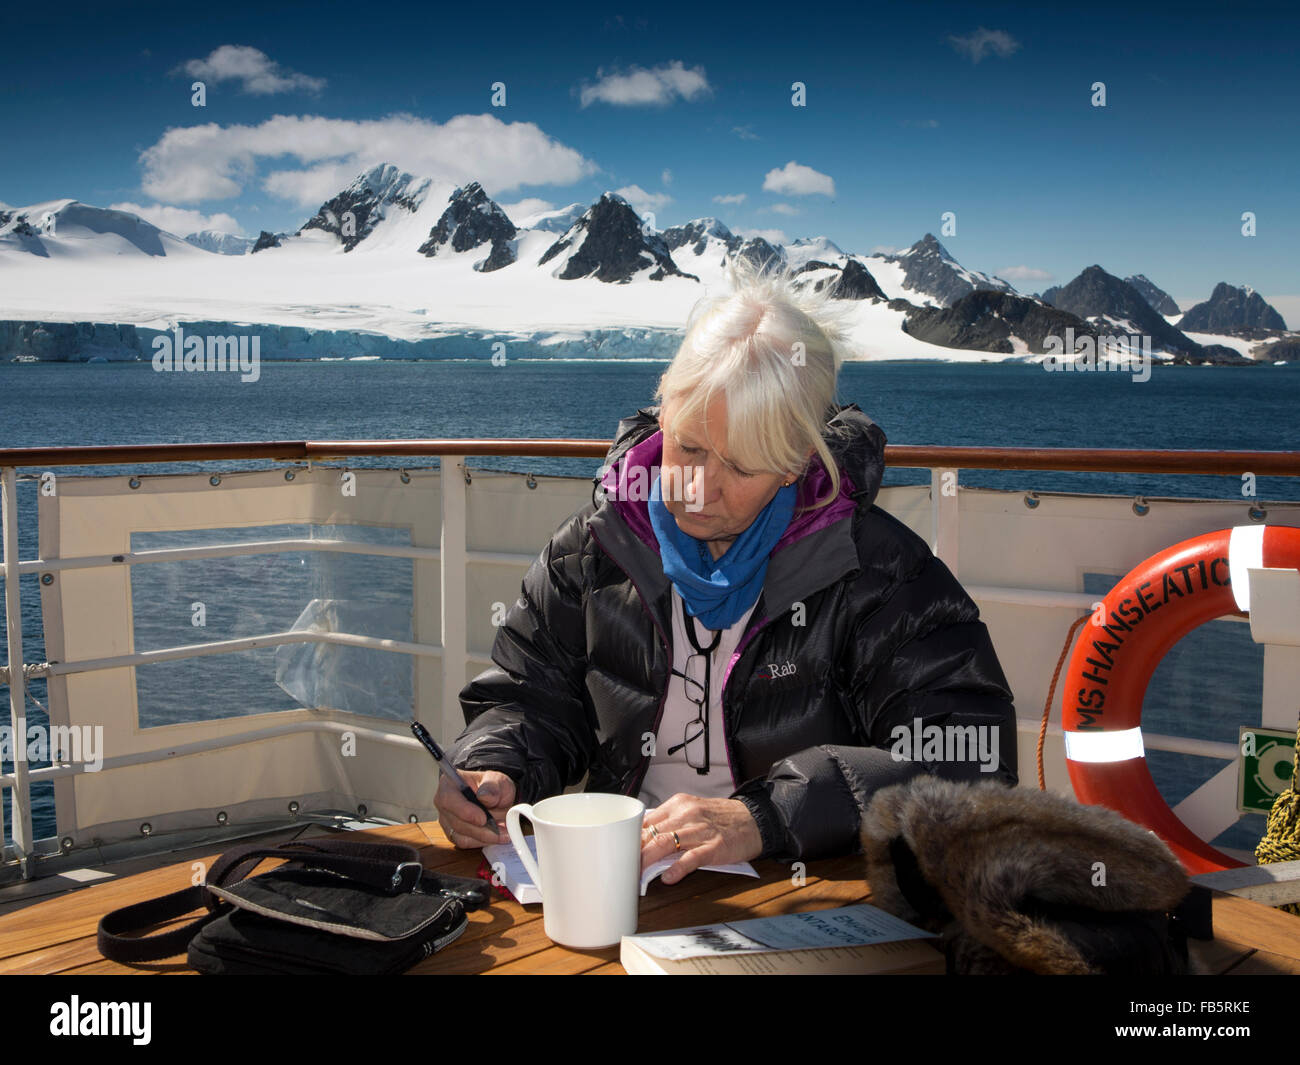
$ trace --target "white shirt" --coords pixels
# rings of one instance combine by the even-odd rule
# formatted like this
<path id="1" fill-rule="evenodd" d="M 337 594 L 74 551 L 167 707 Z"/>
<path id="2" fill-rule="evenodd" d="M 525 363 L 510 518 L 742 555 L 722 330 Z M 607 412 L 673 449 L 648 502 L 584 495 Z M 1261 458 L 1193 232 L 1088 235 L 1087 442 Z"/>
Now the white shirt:
<path id="1" fill-rule="evenodd" d="M 667 750 L 683 742 L 688 724 L 699 717 L 699 707 L 686 696 L 686 683 L 679 674 L 686 673 L 687 658 L 697 654 L 687 635 L 681 598 L 674 587 L 671 591 L 673 669 L 650 763 L 638 796 L 649 809 L 660 805 L 675 793 L 682 793 L 708 798 L 728 798 L 736 790 L 731 773 L 723 725 L 721 694 L 727 667 L 745 631 L 757 600 L 732 627 L 722 631 L 718 645 L 711 654 L 709 722 L 709 773 L 701 774 L 687 762 L 687 754 L 698 766 L 702 763 L 704 740 L 702 736 L 670 756 Z M 696 641 L 703 647 L 709 647 L 716 630 L 708 630 L 697 618 L 688 618 L 695 627 Z M 692 675 L 702 680 L 701 662 L 697 658 Z"/>

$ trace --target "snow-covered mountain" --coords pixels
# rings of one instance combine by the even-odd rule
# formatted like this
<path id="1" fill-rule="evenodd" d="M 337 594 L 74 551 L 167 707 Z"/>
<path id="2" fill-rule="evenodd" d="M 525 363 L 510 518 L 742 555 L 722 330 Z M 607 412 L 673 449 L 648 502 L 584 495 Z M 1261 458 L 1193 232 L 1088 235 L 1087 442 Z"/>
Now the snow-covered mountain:
<path id="1" fill-rule="evenodd" d="M 685 253 L 700 258 L 715 258 L 720 265 L 726 257 L 743 243 L 742 239 L 731 232 L 730 228 L 712 216 L 692 220 L 686 223 L 666 229 L 661 234 L 670 251 L 676 253 L 681 249 L 686 249 Z"/>
<path id="2" fill-rule="evenodd" d="M 962 267 L 932 234 L 927 234 L 904 252 L 880 256 L 881 261 L 895 266 L 901 271 L 900 286 L 902 290 L 895 298 L 912 298 L 913 302 L 935 304 L 946 307 L 977 289 L 1016 293 L 1014 287 L 1002 279 Z"/>
<path id="3" fill-rule="evenodd" d="M 1059 323 L 1040 300 L 1015 295 L 1009 283 L 960 265 L 931 233 L 902 253 L 864 255 L 845 252 L 825 235 L 776 244 L 756 235 L 745 238 L 714 217 L 697 218 L 657 232 L 618 194 L 512 220 L 476 181 L 461 184 L 421 177 L 386 164 L 371 168 L 323 203 L 295 233 L 263 232 L 254 240 L 204 232 L 181 239 L 132 214 L 61 199 L 22 207 L 0 206 L 0 359 L 27 353 L 41 358 L 148 357 L 147 342 L 176 323 L 226 334 L 257 331 L 265 358 L 370 355 L 425 358 L 491 356 L 504 343 L 508 356 L 666 357 L 676 351 L 688 313 L 701 296 L 724 287 L 726 263 L 734 256 L 789 269 L 797 286 L 830 287 L 837 299 L 851 301 L 850 357 L 985 361 L 990 351 L 1031 359 L 1042 337 Z M 1155 332 L 1158 327 L 1125 304 L 1074 282 L 1060 291 L 1082 310 L 1064 309 L 1107 330 Z M 1111 278 L 1180 342 L 1170 350 L 1206 353 L 1224 338 L 1188 338 L 1159 318 L 1132 285 Z M 1294 335 L 1270 336 L 1268 351 L 1287 358 Z M 1246 355 L 1250 344 L 1239 338 L 1229 354 Z M 1006 298 L 967 302 L 977 292 Z"/>
<path id="4" fill-rule="evenodd" d="M 186 235 L 183 239 L 188 243 L 203 250 L 217 254 L 230 255 L 241 255 L 248 254 L 256 242 L 256 238 L 248 238 L 208 229 Z"/>
<path id="5" fill-rule="evenodd" d="M 829 262 L 841 258 L 844 254 L 838 246 L 825 236 L 810 238 L 800 238 L 784 246 L 785 260 L 791 268 L 800 268 L 810 261 L 822 261 Z"/>
<path id="6" fill-rule="evenodd" d="M 783 246 L 774 245 L 761 236 L 756 235 L 747 239 L 733 252 L 735 256 L 749 260 L 753 265 L 761 269 L 778 269 L 788 266 L 786 252 Z"/>
<path id="7" fill-rule="evenodd" d="M 799 273 L 812 275 L 815 290 L 819 292 L 824 284 L 832 284 L 835 298 L 855 300 L 887 300 L 888 298 L 867 268 L 856 258 L 844 257 L 843 264 L 827 263 L 820 260 L 809 260 L 800 268 Z"/>
<path id="8" fill-rule="evenodd" d="M 905 328 L 910 335 L 944 346 L 1014 354 L 1045 352 L 1049 338 L 1065 339 L 1070 329 L 1076 338 L 1094 332 L 1091 326 L 1077 316 L 1053 307 L 1037 299 L 986 289 L 975 289 L 949 307 L 920 307 L 909 313 L 905 321 Z"/>
<path id="9" fill-rule="evenodd" d="M 161 257 L 197 254 L 196 250 L 182 239 L 129 212 L 89 206 L 71 198 L 44 202 L 24 207 L 0 210 L 0 252 L 24 252 L 41 258 L 78 260 L 122 257 Z"/>
<path id="10" fill-rule="evenodd" d="M 298 236 L 313 230 L 334 235 L 347 253 L 351 251 L 374 232 L 380 224 L 391 217 L 415 214 L 423 203 L 432 183 L 429 178 L 417 178 L 391 164 L 384 164 L 375 167 L 361 175 L 337 195 L 322 205 L 318 212 L 299 229 Z"/>
<path id="11" fill-rule="evenodd" d="M 255 240 L 248 253 L 253 254 L 282 246 L 283 240 L 287 238 L 288 234 L 276 234 L 263 230 Z"/>
<path id="12" fill-rule="evenodd" d="M 489 198 L 478 182 L 472 182 L 463 188 L 457 189 L 425 242 L 417 250 L 421 255 L 432 256 L 443 250 L 460 253 L 471 251 L 487 245 L 489 254 L 473 263 L 474 270 L 490 272 L 514 263 L 517 258 L 515 239 L 518 232 L 501 207 Z"/>
<path id="13" fill-rule="evenodd" d="M 1124 278 L 1125 282 L 1135 288 L 1151 307 L 1165 317 L 1173 317 L 1179 315 L 1180 311 L 1177 304 L 1168 293 L 1158 287 L 1144 275 L 1140 274 Z"/>
<path id="14" fill-rule="evenodd" d="M 520 229 L 531 229 L 558 234 L 563 234 L 586 210 L 588 205 L 575 202 L 563 208 L 533 214 L 516 219 L 516 223 Z"/>
<path id="15" fill-rule="evenodd" d="M 550 276 L 563 280 L 594 278 L 599 281 L 626 284 L 643 275 L 648 281 L 662 281 L 670 275 L 698 282 L 698 276 L 683 273 L 674 261 L 663 236 L 647 229 L 626 199 L 616 193 L 606 192 L 556 241 L 549 247 L 538 262 L 539 267 L 553 264 Z"/>

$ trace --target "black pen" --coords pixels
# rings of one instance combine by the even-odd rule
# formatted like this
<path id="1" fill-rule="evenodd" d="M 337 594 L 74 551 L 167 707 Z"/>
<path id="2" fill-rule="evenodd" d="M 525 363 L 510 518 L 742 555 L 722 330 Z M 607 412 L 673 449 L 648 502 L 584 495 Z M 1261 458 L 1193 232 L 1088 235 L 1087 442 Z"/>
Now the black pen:
<path id="1" fill-rule="evenodd" d="M 409 729 L 438 763 L 440 771 L 447 775 L 465 798 L 483 811 L 487 818 L 485 827 L 497 831 L 495 818 L 477 797 L 474 791 L 445 758 L 444 754 L 425 727 L 417 721 L 412 721 Z"/>

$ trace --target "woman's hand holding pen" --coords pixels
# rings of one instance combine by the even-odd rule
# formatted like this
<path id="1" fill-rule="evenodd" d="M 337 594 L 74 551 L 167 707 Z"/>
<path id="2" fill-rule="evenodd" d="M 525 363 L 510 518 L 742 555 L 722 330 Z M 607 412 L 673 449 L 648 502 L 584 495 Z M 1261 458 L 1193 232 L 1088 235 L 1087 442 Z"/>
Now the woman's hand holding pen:
<path id="1" fill-rule="evenodd" d="M 501 824 L 507 812 L 515 802 L 515 785 L 511 778 L 497 771 L 478 771 L 460 770 L 460 776 L 476 793 L 478 798 L 493 816 L 494 821 L 492 829 L 486 828 L 484 812 L 465 798 L 446 775 L 441 776 L 435 798 L 435 805 L 439 812 L 439 822 L 447 838 L 459 848 L 471 849 L 490 844 L 510 842 Z"/>

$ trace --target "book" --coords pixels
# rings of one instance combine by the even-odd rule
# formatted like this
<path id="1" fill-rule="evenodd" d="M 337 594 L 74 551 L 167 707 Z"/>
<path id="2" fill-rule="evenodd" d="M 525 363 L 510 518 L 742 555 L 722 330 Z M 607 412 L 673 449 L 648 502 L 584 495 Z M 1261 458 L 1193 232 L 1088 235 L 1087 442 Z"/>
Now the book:
<path id="1" fill-rule="evenodd" d="M 622 937 L 619 959 L 628 974 L 710 975 L 727 974 L 943 974 L 947 965 L 943 955 L 929 942 L 937 936 L 913 926 L 867 903 L 838 908 L 676 929 Z"/>
<path id="2" fill-rule="evenodd" d="M 483 847 L 482 853 L 492 872 L 494 886 L 504 886 L 520 904 L 542 903 L 542 895 L 511 844 L 496 844 Z M 645 896 L 650 883 L 675 863 L 676 857 L 669 857 L 652 864 L 643 871 L 640 882 L 640 895 Z M 759 874 L 748 862 L 732 864 L 703 866 L 699 869 L 757 878 Z M 536 835 L 525 836 L 533 857 L 537 858 Z"/>

